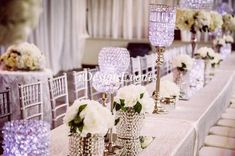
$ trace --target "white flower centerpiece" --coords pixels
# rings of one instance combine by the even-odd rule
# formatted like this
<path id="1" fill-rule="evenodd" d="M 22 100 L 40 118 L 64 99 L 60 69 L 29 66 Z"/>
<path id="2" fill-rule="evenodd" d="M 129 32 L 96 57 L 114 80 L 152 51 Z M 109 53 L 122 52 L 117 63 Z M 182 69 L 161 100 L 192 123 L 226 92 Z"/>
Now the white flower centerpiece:
<path id="1" fill-rule="evenodd" d="M 124 150 L 126 154 L 127 155 L 137 155 L 140 151 L 141 148 L 140 145 L 139 139 L 140 135 L 140 131 L 143 125 L 143 121 L 144 119 L 145 113 L 152 113 L 154 109 L 154 105 L 155 105 L 154 101 L 143 86 L 137 85 L 128 85 L 130 86 L 126 86 L 119 89 L 115 98 L 115 104 L 114 102 L 116 113 L 116 119 L 117 123 L 116 128 L 117 131 L 118 143 L 123 145 L 124 143 L 126 150 Z M 133 150 L 127 150 L 131 148 Z"/>
<path id="2" fill-rule="evenodd" d="M 235 17 L 233 15 L 229 14 L 225 14 L 223 17 L 223 23 L 222 27 L 224 32 L 228 32 L 235 31 Z"/>
<path id="3" fill-rule="evenodd" d="M 174 59 L 172 63 L 173 65 L 173 80 L 180 88 L 180 93 L 181 98 L 188 99 L 187 91 L 190 84 L 189 85 L 190 76 L 190 72 L 193 66 L 194 60 L 189 56 L 185 54 L 181 55 L 179 55 Z"/>
<path id="4" fill-rule="evenodd" d="M 3 66 L 4 69 L 9 70 L 24 70 L 28 71 L 43 70 L 45 67 L 45 58 L 43 54 L 38 47 L 33 44 L 32 44 L 25 42 L 26 43 L 22 43 L 10 46 L 4 54 L 0 57 L 0 61 L 2 62 Z"/>
<path id="5" fill-rule="evenodd" d="M 114 126 L 114 117 L 108 109 L 104 107 L 99 103 L 95 101 L 91 100 L 76 100 L 73 104 L 73 105 L 69 107 L 66 113 L 64 118 L 64 122 L 68 126 L 70 130 L 69 155 L 93 155 L 98 156 L 103 155 L 104 149 L 104 136 L 108 131 L 108 129 Z"/>
<path id="6" fill-rule="evenodd" d="M 212 48 L 204 47 L 200 47 L 202 48 L 199 48 L 195 54 L 196 57 L 204 60 L 205 65 L 204 68 L 204 85 L 208 84 L 207 83 L 207 80 L 211 80 L 211 78 L 209 76 L 211 72 L 210 70 L 212 69 L 210 68 L 209 67 L 210 62 L 214 60 L 216 56 L 216 54 Z"/>
<path id="7" fill-rule="evenodd" d="M 173 106 L 174 109 L 175 107 L 175 106 L 179 98 L 180 94 L 180 88 L 173 82 L 166 80 L 162 80 L 164 81 L 161 81 L 160 91 L 160 95 L 162 99 L 161 102 L 165 104 L 167 106 Z"/>
<path id="8" fill-rule="evenodd" d="M 225 41 L 226 44 L 232 44 L 234 41 L 233 37 L 230 35 L 224 35 L 223 37 Z"/>
<path id="9" fill-rule="evenodd" d="M 217 52 L 220 53 L 222 50 L 224 46 L 225 48 L 226 42 L 224 37 L 216 37 L 213 41 L 214 50 L 215 48 Z"/>

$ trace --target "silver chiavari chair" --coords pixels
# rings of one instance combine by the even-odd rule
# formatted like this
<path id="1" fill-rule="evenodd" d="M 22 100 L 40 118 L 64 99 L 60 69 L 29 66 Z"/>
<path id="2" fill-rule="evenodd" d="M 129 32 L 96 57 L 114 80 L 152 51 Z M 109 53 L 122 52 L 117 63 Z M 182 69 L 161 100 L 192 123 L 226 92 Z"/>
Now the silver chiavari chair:
<path id="1" fill-rule="evenodd" d="M 88 71 L 89 70 L 85 69 L 82 71 L 77 71 L 79 72 L 74 71 L 73 73 L 74 85 L 74 89 L 75 99 L 81 99 L 79 100 L 85 99 L 89 99 L 88 94 Z"/>
<path id="2" fill-rule="evenodd" d="M 153 80 L 156 76 L 156 65 L 155 60 L 156 62 L 155 58 L 156 60 L 156 54 L 152 53 L 153 54 L 146 55 L 147 61 L 147 73 L 149 82 L 152 82 Z"/>
<path id="3" fill-rule="evenodd" d="M 142 81 L 141 80 L 142 73 L 141 69 L 140 58 L 139 56 L 135 57 L 136 58 L 132 57 L 131 60 L 131 69 L 133 77 L 133 83 L 136 84 L 141 84 Z"/>
<path id="4" fill-rule="evenodd" d="M 60 76 L 53 78 L 49 78 L 48 82 L 49 84 L 50 97 L 51 101 L 52 113 L 52 127 L 54 128 L 62 124 L 63 123 L 62 120 L 65 115 L 67 109 L 69 105 L 68 94 L 68 93 L 67 74 L 65 73 L 61 76 Z"/>
<path id="5" fill-rule="evenodd" d="M 147 78 L 148 78 L 148 74 L 147 59 L 147 55 L 140 57 L 141 72 L 142 77 L 143 81 L 142 79 L 142 84 L 147 84 L 148 83 Z"/>
<path id="6" fill-rule="evenodd" d="M 21 107 L 22 114 L 22 118 L 27 120 L 32 119 L 36 119 L 43 120 L 43 102 L 42 87 L 42 83 L 43 82 L 39 81 L 35 83 L 25 84 L 19 84 L 18 88 L 19 90 L 19 95 Z"/>
<path id="7" fill-rule="evenodd" d="M 7 121 L 9 121 L 11 120 L 11 116 L 10 101 L 10 89 L 8 88 L 7 87 L 5 91 L 1 91 L 0 94 L 0 119 L 5 119 L 6 117 Z"/>

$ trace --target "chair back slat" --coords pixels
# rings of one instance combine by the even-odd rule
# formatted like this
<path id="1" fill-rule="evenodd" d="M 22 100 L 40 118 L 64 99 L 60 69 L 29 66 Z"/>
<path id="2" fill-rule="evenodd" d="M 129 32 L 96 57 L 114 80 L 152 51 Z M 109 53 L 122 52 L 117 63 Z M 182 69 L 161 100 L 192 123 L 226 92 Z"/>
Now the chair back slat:
<path id="1" fill-rule="evenodd" d="M 19 92 L 20 102 L 21 106 L 22 116 L 23 119 L 35 119 L 43 120 L 43 104 L 42 87 L 42 83 L 41 81 L 37 81 L 39 82 L 29 84 L 25 84 L 23 85 L 19 84 L 19 88 L 18 86 Z M 36 115 L 34 114 L 40 114 L 38 115 L 34 116 Z"/>
<path id="2" fill-rule="evenodd" d="M 88 71 L 89 75 L 88 73 L 88 78 L 89 82 L 88 80 L 89 89 L 89 93 L 90 97 L 89 98 L 93 100 L 98 100 L 102 97 L 102 93 L 98 92 L 93 86 L 92 84 L 92 80 L 95 74 L 95 73 L 99 71 L 100 70 L 96 67 L 97 68 L 89 69 Z"/>
<path id="3" fill-rule="evenodd" d="M 131 60 L 132 73 L 134 81 L 134 84 L 141 84 L 141 77 L 142 73 L 141 68 L 140 58 L 139 56 L 135 58 L 132 57 Z"/>
<path id="4" fill-rule="evenodd" d="M 88 99 L 88 70 L 86 69 L 82 70 L 84 71 L 75 72 L 75 71 L 73 72 L 74 86 L 74 91 L 75 99 Z"/>
<path id="5" fill-rule="evenodd" d="M 62 119 L 63 116 L 64 118 L 67 109 L 69 105 L 68 95 L 68 91 L 67 74 L 65 73 L 61 76 L 60 76 L 53 78 L 49 78 L 48 82 L 49 84 L 49 88 L 51 101 L 52 115 L 52 127 L 54 128 L 62 124 L 62 122 L 58 123 L 58 121 Z M 59 116 L 60 118 L 57 117 Z"/>
<path id="6" fill-rule="evenodd" d="M 0 117 L 1 119 L 7 117 L 8 119 L 9 122 L 10 120 L 11 115 L 10 104 L 10 94 L 9 96 L 10 92 L 10 89 L 8 88 L 5 89 L 7 90 L 0 92 Z"/>

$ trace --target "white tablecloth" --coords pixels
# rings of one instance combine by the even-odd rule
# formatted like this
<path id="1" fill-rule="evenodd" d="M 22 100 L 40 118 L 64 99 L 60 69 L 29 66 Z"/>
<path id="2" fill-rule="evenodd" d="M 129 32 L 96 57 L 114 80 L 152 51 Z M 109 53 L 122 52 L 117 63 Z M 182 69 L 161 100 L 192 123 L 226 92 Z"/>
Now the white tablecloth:
<path id="1" fill-rule="evenodd" d="M 12 112 L 11 118 L 12 120 L 21 119 L 21 114 L 19 98 L 18 85 L 19 84 L 23 84 L 36 82 L 39 80 L 43 82 L 43 93 L 44 109 L 43 107 L 44 113 L 44 120 L 50 122 L 51 120 L 51 108 L 49 92 L 48 85 L 48 78 L 52 76 L 50 70 L 40 71 L 32 71 L 28 72 L 24 71 L 6 71 L 0 70 L 0 90 L 5 90 L 6 87 L 10 87 L 11 112 Z"/>
<path id="2" fill-rule="evenodd" d="M 226 65 L 230 66 L 230 70 L 225 71 L 217 70 L 216 74 L 213 80 L 204 88 L 203 88 L 198 92 L 188 101 L 179 101 L 177 104 L 176 109 L 171 111 L 167 114 L 163 115 L 148 115 L 146 118 L 145 123 L 142 130 L 142 135 L 152 136 L 156 137 L 149 147 L 143 151 L 140 155 L 147 156 L 191 156 L 196 155 L 198 150 L 202 145 L 210 127 L 215 124 L 228 105 L 232 90 L 233 86 L 234 78 L 234 73 L 231 66 L 235 69 L 235 65 Z M 65 124 L 51 131 L 51 156 L 63 156 L 67 154 L 68 150 L 68 129 L 66 129 Z M 156 84 L 152 83 L 146 86 L 147 90 L 152 93 Z M 162 78 L 164 79 L 172 80 L 172 73 Z M 222 66 L 226 66 L 225 62 Z"/>

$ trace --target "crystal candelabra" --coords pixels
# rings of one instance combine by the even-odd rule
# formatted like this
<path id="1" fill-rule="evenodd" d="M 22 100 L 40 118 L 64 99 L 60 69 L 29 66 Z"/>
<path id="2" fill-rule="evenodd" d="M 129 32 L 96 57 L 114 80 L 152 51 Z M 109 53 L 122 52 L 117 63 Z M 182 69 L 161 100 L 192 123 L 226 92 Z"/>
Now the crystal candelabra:
<path id="1" fill-rule="evenodd" d="M 107 48 L 102 48 L 99 54 L 98 63 L 101 71 L 94 76 L 93 86 L 98 90 L 104 93 L 103 96 L 103 102 L 104 104 L 106 100 L 105 95 L 110 94 L 111 103 L 110 107 L 112 115 L 113 114 L 114 104 L 114 94 L 118 89 L 120 86 L 120 76 L 128 69 L 130 62 L 130 56 L 128 50 L 124 48 L 110 47 L 105 47 Z M 109 137 L 109 141 L 106 147 L 105 154 L 106 155 L 114 155 L 116 149 L 120 149 L 121 147 L 114 144 L 113 139 L 113 129 L 111 128 L 108 135 Z"/>
<path id="2" fill-rule="evenodd" d="M 173 7 L 166 5 L 160 4 L 156 4 L 156 0 L 153 0 L 150 4 L 149 26 L 149 40 L 152 45 L 156 47 L 157 58 L 156 62 L 157 70 L 156 88 L 154 92 L 155 106 L 154 113 L 158 114 L 166 111 L 161 107 L 160 86 L 160 74 L 161 66 L 164 62 L 164 58 L 163 54 L 165 50 L 165 47 L 167 47 L 171 45 L 174 39 L 174 34 L 176 15 L 176 9 Z"/>

